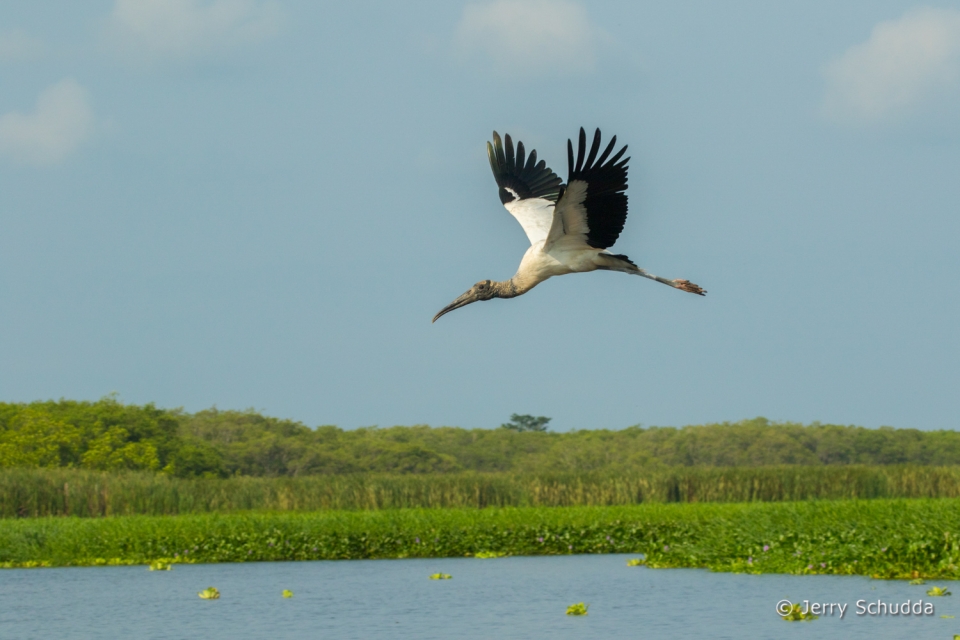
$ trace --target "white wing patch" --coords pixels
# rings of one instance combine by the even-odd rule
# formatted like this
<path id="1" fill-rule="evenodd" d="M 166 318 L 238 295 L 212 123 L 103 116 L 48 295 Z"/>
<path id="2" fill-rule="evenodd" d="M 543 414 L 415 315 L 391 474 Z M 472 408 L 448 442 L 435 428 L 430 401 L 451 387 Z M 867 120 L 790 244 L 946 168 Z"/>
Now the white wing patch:
<path id="1" fill-rule="evenodd" d="M 587 182 L 580 180 L 574 180 L 566 188 L 557 205 L 557 213 L 562 222 L 563 234 L 570 236 L 581 236 L 585 242 L 589 229 L 586 209 L 583 204 L 587 194 Z M 559 238 L 550 238 L 554 241 Z"/>
<path id="2" fill-rule="evenodd" d="M 515 217 L 522 227 L 532 246 L 542 241 L 546 240 L 554 220 L 555 203 L 542 198 L 527 198 L 520 200 L 516 200 L 504 205 L 508 212 Z"/>

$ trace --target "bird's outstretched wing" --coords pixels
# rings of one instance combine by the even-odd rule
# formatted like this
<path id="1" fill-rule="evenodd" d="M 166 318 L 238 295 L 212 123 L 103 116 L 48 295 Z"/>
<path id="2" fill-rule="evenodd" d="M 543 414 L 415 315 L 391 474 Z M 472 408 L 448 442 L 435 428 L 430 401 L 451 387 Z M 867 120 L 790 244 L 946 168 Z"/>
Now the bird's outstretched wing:
<path id="1" fill-rule="evenodd" d="M 555 206 L 561 191 L 562 180 L 543 161 L 537 162 L 536 150 L 532 150 L 526 159 L 523 143 L 518 141 L 515 154 L 510 134 L 505 135 L 505 146 L 498 133 L 493 131 L 493 143 L 486 143 L 490 165 L 499 188 L 499 196 L 506 209 L 519 221 L 532 245 L 545 240 L 553 223 Z"/>
<path id="2" fill-rule="evenodd" d="M 627 215 L 627 164 L 630 158 L 621 159 L 626 150 L 626 146 L 608 159 L 616 144 L 615 135 L 598 158 L 601 138 L 600 129 L 596 130 L 590 151 L 585 160 L 586 144 L 585 130 L 580 128 L 577 158 L 574 164 L 573 143 L 568 139 L 568 153 L 569 177 L 556 206 L 558 216 L 562 222 L 562 235 L 581 235 L 588 246 L 600 249 L 606 249 L 615 243 L 623 229 Z M 557 227 L 553 230 L 552 241 L 561 229 Z"/>

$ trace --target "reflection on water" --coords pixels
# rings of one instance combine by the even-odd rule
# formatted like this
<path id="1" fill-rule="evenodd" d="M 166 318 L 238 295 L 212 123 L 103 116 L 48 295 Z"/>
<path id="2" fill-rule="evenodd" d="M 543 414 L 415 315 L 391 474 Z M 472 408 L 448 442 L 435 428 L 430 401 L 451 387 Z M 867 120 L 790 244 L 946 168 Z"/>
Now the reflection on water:
<path id="1" fill-rule="evenodd" d="M 626 566 L 627 555 L 581 555 L 557 557 L 520 557 L 482 560 L 473 558 L 259 563 L 207 565 L 175 565 L 172 571 L 148 571 L 146 567 L 114 567 L 0 570 L 0 637 L 7 638 L 308 638 L 409 639 L 452 638 L 679 638 L 837 638 L 950 638 L 960 631 L 960 619 L 943 619 L 941 615 L 960 615 L 958 597 L 927 597 L 930 585 L 953 586 L 947 581 L 931 581 L 925 586 L 855 577 L 716 574 L 700 570 L 657 570 Z M 813 622 L 784 622 L 774 611 L 781 600 L 817 602 L 825 613 Z M 908 600 L 934 603 L 934 615 L 856 615 L 857 602 L 875 612 L 879 603 L 900 605 Z M 566 607 L 579 602 L 590 604 L 588 616 L 566 616 Z M 219 600 L 201 600 L 196 593 L 214 585 L 222 594 Z M 453 576 L 446 580 L 429 580 L 437 572 Z M 296 595 L 284 599 L 284 589 Z"/>

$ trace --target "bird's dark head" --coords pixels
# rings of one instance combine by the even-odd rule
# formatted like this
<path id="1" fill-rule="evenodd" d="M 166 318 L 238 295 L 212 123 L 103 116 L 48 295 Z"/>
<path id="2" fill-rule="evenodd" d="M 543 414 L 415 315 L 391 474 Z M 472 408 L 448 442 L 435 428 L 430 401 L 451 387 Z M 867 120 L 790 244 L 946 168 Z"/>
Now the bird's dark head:
<path id="1" fill-rule="evenodd" d="M 440 317 L 449 312 L 477 301 L 489 300 L 497 296 L 497 290 L 495 283 L 490 280 L 479 281 L 467 291 L 437 313 L 432 322 L 434 322 Z"/>

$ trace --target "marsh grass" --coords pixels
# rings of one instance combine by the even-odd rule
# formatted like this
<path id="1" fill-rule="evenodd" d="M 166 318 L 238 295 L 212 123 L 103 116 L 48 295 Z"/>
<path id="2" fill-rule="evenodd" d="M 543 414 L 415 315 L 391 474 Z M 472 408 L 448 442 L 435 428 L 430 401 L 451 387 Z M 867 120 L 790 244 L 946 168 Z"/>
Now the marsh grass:
<path id="1" fill-rule="evenodd" d="M 0 518 L 55 516 L 168 515 L 259 510 L 288 511 L 565 506 L 603 506 L 681 502 L 736 502 L 900 498 L 960 498 L 960 467 L 862 466 L 836 466 L 793 466 L 742 468 L 676 468 L 635 472 L 631 474 L 545 474 L 481 473 L 381 475 L 366 474 L 263 478 L 180 479 L 152 472 L 103 472 L 68 469 L 0 469 Z"/>

